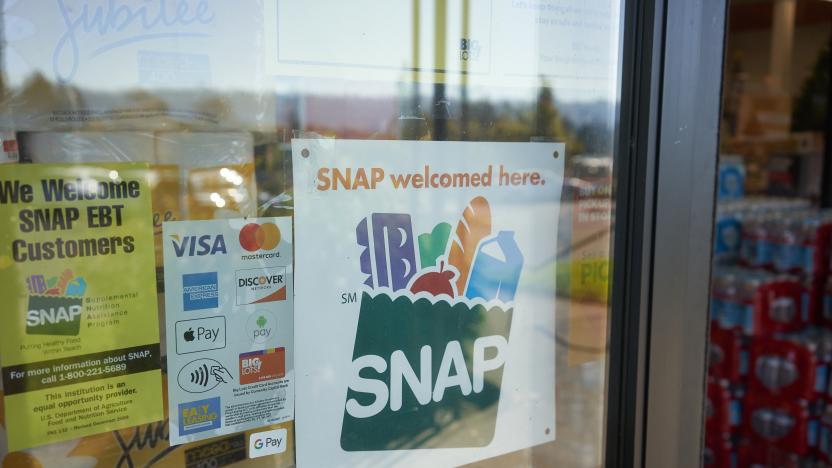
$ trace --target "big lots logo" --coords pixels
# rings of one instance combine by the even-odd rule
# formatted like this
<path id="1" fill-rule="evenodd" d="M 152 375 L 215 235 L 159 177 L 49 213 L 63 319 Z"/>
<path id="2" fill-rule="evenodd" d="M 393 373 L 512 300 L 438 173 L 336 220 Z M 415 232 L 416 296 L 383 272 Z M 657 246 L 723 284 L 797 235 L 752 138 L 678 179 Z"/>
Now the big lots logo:
<path id="1" fill-rule="evenodd" d="M 524 260 L 511 231 L 492 232 L 490 207 L 486 199 L 477 196 L 464 210 L 452 236 L 450 223 L 440 223 L 414 240 L 410 214 L 376 213 L 358 223 L 357 236 L 361 271 L 368 275 L 364 283 L 367 288 L 362 294 L 340 442 L 343 449 L 349 451 L 405 449 L 419 435 L 444 431 L 449 437 L 437 438 L 437 447 L 475 447 L 489 445 L 494 435 L 504 367 L 507 358 L 514 297 Z"/>
<path id="2" fill-rule="evenodd" d="M 239 379 L 241 385 L 272 380 L 285 377 L 285 348 L 282 347 L 244 353 L 239 355 Z"/>
<path id="3" fill-rule="evenodd" d="M 171 235 L 171 240 L 176 257 L 191 256 L 201 256 L 221 254 L 227 254 L 226 244 L 223 235 L 219 234 L 217 235 L 202 235 L 198 236 L 192 235 L 185 236 Z"/>

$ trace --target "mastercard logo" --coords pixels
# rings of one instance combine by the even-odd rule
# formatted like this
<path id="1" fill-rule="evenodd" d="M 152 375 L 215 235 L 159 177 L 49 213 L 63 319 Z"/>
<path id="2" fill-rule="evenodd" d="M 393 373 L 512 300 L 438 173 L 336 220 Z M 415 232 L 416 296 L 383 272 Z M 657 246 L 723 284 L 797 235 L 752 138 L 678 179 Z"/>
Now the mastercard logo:
<path id="1" fill-rule="evenodd" d="M 246 250 L 252 252 L 259 250 L 272 250 L 279 244 L 281 237 L 280 231 L 276 224 L 272 223 L 265 223 L 261 224 L 253 223 L 249 223 L 242 228 L 239 235 L 239 244 Z"/>

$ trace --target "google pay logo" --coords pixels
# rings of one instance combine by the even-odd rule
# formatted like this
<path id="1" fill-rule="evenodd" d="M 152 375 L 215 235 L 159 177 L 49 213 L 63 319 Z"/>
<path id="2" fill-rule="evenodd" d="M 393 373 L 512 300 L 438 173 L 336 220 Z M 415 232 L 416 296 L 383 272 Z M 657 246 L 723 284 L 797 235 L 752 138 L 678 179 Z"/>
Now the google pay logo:
<path id="1" fill-rule="evenodd" d="M 273 430 L 255 433 L 251 434 L 249 440 L 249 458 L 256 458 L 285 452 L 287 445 L 287 430 L 283 428 Z"/>

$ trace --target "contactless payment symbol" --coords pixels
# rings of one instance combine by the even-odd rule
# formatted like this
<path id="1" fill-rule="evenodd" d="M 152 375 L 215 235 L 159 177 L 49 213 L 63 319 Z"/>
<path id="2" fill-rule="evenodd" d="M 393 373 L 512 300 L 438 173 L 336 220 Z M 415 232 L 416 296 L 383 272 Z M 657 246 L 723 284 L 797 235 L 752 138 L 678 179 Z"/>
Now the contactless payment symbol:
<path id="1" fill-rule="evenodd" d="M 185 391 L 191 393 L 204 393 L 216 387 L 222 383 L 232 382 L 233 378 L 229 370 L 216 360 L 205 358 L 201 358 L 190 362 L 184 366 L 180 370 L 177 376 L 177 382 L 180 388 Z"/>
<path id="2" fill-rule="evenodd" d="M 217 272 L 208 272 L 204 273 L 182 274 L 183 307 L 184 311 L 188 311 L 199 310 L 218 307 L 219 303 Z"/>
<path id="3" fill-rule="evenodd" d="M 239 236 L 239 242 L 242 248 L 250 252 L 254 252 L 260 250 L 271 250 L 278 246 L 281 239 L 281 234 L 279 229 L 276 224 L 269 222 L 261 224 L 251 223 L 246 224 L 241 230 Z"/>
<path id="4" fill-rule="evenodd" d="M 220 428 L 221 422 L 220 397 L 206 399 L 185 403 L 178 404 L 179 414 L 179 435 L 181 436 Z"/>

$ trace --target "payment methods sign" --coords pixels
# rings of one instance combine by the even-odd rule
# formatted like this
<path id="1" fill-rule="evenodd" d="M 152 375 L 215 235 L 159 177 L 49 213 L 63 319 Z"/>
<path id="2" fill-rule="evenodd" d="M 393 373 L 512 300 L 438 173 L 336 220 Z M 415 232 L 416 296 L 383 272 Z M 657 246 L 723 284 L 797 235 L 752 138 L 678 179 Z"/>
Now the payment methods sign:
<path id="1" fill-rule="evenodd" d="M 294 416 L 294 374 L 292 226 L 290 217 L 251 218 L 164 222 L 163 226 L 164 250 L 167 358 L 170 442 L 174 445 L 290 422 Z"/>

